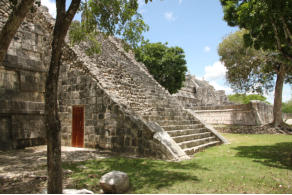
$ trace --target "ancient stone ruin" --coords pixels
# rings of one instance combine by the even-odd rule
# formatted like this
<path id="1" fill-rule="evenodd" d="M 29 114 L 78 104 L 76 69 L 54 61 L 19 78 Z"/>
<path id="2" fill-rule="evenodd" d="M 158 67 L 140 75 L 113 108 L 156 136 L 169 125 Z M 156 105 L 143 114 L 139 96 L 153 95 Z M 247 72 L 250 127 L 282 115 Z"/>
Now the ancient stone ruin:
<path id="1" fill-rule="evenodd" d="M 144 65 L 135 61 L 133 54 L 125 52 L 119 40 L 113 37 L 99 38 L 102 44 L 102 53 L 90 57 L 85 54 L 86 44 L 84 43 L 74 47 L 66 44 L 63 51 L 62 66 L 60 71 L 59 90 L 59 101 L 60 117 L 62 125 L 62 144 L 69 146 L 86 147 L 107 149 L 115 152 L 166 159 L 172 159 L 179 160 L 186 159 L 195 152 L 204 148 L 226 142 L 214 129 L 201 122 L 192 112 L 185 110 L 179 101 L 160 85 L 156 81 L 148 72 Z M 44 86 L 50 58 L 50 45 L 54 21 L 43 6 L 35 13 L 28 16 L 18 31 L 10 46 L 6 60 L 0 67 L 0 149 L 10 149 L 36 145 L 45 144 L 45 132 L 42 119 L 44 111 Z M 0 4 L 0 29 L 9 15 L 8 0 L 2 0 Z"/>
<path id="2" fill-rule="evenodd" d="M 228 99 L 226 95 L 224 90 L 215 90 L 213 86 L 208 83 L 208 81 L 200 80 L 195 77 L 195 76 L 188 74 L 184 83 L 184 86 L 175 94 L 173 96 L 177 97 L 186 109 L 191 109 L 196 110 L 197 107 L 202 106 L 211 106 L 224 105 L 228 105 L 232 104 Z"/>
<path id="3" fill-rule="evenodd" d="M 273 122 L 273 106 L 261 101 L 253 101 L 248 104 L 236 104 L 229 101 L 223 90 L 216 90 L 206 81 L 198 79 L 191 75 L 186 75 L 186 80 L 182 89 L 177 93 L 172 96 L 177 97 L 185 109 L 190 109 L 201 120 L 208 124 L 217 126 L 216 128 L 221 125 L 231 125 L 244 126 L 248 128 L 248 126 L 258 126 L 267 124 Z M 287 114 L 283 113 L 283 119 L 285 122 L 288 118 L 292 118 Z"/>

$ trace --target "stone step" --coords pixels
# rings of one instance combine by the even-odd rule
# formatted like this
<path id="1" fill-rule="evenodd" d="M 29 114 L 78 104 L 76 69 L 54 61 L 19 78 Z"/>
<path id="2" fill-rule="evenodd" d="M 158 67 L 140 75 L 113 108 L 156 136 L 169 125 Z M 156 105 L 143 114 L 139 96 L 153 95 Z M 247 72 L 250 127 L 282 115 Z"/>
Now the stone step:
<path id="1" fill-rule="evenodd" d="M 221 143 L 220 141 L 214 141 L 210 142 L 197 146 L 190 148 L 188 148 L 184 149 L 184 152 L 188 155 L 192 155 L 197 152 L 201 151 L 206 148 L 208 147 L 217 145 Z"/>
<path id="2" fill-rule="evenodd" d="M 201 133 L 210 132 L 205 128 L 201 128 L 197 129 L 188 129 L 182 130 L 170 131 L 166 132 L 172 137 L 175 137 L 180 136 L 194 134 Z"/>
<path id="3" fill-rule="evenodd" d="M 143 115 L 150 115 L 165 116 L 173 116 L 177 115 L 181 116 L 185 116 L 185 113 L 178 110 L 176 111 L 171 111 L 173 112 L 165 111 L 148 111 L 143 113 Z"/>
<path id="4" fill-rule="evenodd" d="M 142 115 L 145 120 L 150 121 L 154 121 L 169 120 L 187 120 L 191 118 L 180 116 L 166 116 L 150 115 Z"/>
<path id="5" fill-rule="evenodd" d="M 206 143 L 216 141 L 216 137 L 214 136 L 210 136 L 212 137 L 208 137 L 194 140 L 188 141 L 183 142 L 179 143 L 179 146 L 183 149 L 190 148 L 201 145 L 206 144 Z"/>
<path id="6" fill-rule="evenodd" d="M 196 124 L 200 123 L 199 121 L 195 120 L 160 120 L 162 121 L 157 121 L 158 124 L 162 126 L 175 125 L 185 125 Z"/>
<path id="7" fill-rule="evenodd" d="M 177 143 L 181 143 L 182 142 L 194 140 L 204 138 L 213 136 L 212 135 L 212 133 L 210 132 L 203 132 L 205 133 L 200 133 L 185 135 L 173 137 L 173 138 Z"/>
<path id="8" fill-rule="evenodd" d="M 204 125 L 202 124 L 188 124 L 186 125 L 175 125 L 161 126 L 165 131 L 174 131 L 178 130 L 191 129 L 198 129 L 204 127 Z"/>

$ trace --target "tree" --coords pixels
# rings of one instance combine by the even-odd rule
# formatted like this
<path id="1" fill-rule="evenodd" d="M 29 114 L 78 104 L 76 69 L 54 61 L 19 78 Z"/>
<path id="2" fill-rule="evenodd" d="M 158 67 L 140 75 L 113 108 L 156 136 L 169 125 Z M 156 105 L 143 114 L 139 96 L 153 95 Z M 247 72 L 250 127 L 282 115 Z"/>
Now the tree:
<path id="1" fill-rule="evenodd" d="M 59 71 L 61 63 L 62 49 L 64 44 L 64 40 L 70 25 L 77 11 L 80 6 L 81 0 L 72 0 L 67 12 L 66 10 L 66 0 L 56 0 L 57 16 L 54 28 L 53 35 L 51 60 L 46 82 L 45 99 L 45 122 L 47 138 L 47 153 L 48 175 L 48 193 L 62 193 L 62 178 L 61 155 L 61 142 L 60 133 L 61 127 L 58 112 L 57 96 Z M 138 4 L 138 0 L 115 0 L 111 1 L 103 0 L 90 0 L 88 4 L 91 9 L 84 9 L 85 11 L 89 10 L 92 17 L 91 23 L 82 24 L 81 26 L 86 26 L 86 35 L 97 29 L 102 29 L 101 32 L 110 35 L 120 35 L 124 38 L 125 42 L 135 45 L 140 38 L 145 26 L 141 17 L 137 17 L 138 21 L 139 22 L 131 20 L 132 16 L 136 14 L 137 15 Z M 0 36 L 0 62 L 2 62 L 6 55 L 10 43 L 21 23 L 35 0 L 22 0 L 18 5 L 16 0 L 9 0 L 16 6 L 2 30 Z M 152 0 L 145 0 L 145 3 L 147 3 Z M 135 24 L 139 24 L 136 29 Z"/>
<path id="2" fill-rule="evenodd" d="M 256 49 L 262 49 L 267 51 L 271 51 L 278 55 L 280 63 L 273 67 L 277 77 L 275 88 L 274 109 L 273 108 L 274 118 L 273 125 L 276 127 L 280 127 L 283 123 L 281 110 L 283 85 L 288 72 L 291 66 L 292 54 L 292 33 L 291 35 L 292 25 L 291 21 L 292 17 L 291 11 L 292 9 L 292 0 L 220 0 L 224 11 L 224 20 L 231 26 L 238 26 L 242 29 L 246 29 L 248 30 L 244 35 L 244 41 L 247 46 L 253 47 Z"/>
<path id="3" fill-rule="evenodd" d="M 80 5 L 81 0 L 72 0 L 67 12 L 66 9 L 66 0 L 56 0 L 57 14 L 53 35 L 51 60 L 46 82 L 45 99 L 45 123 L 47 135 L 47 151 L 48 173 L 48 193 L 62 193 L 62 178 L 61 155 L 61 126 L 58 113 L 57 95 L 58 87 L 59 71 L 61 64 L 62 49 L 64 45 L 64 40 L 70 25 Z M 127 21 L 131 21 L 132 16 L 137 15 L 138 4 L 137 0 L 114 0 L 110 1 L 106 0 L 90 0 L 87 4 L 87 1 L 82 7 L 86 12 L 87 16 L 85 20 L 83 20 L 80 26 L 85 28 L 78 28 L 82 31 L 85 31 L 85 35 L 92 35 L 91 32 L 97 32 L 97 28 L 102 34 L 113 35 L 117 34 L 122 36 L 120 37 L 126 37 L 126 41 L 134 43 L 136 36 L 126 36 L 129 34 L 140 35 L 134 32 L 135 29 L 132 23 L 127 23 Z M 127 24 L 132 25 L 127 29 Z M 119 34 L 121 32 L 126 32 L 123 34 Z M 149 0 L 145 0 L 146 4 Z"/>
<path id="4" fill-rule="evenodd" d="M 61 157 L 61 126 L 58 114 L 57 94 L 58 88 L 58 83 L 59 71 L 61 63 L 62 49 L 64 44 L 64 40 L 70 25 L 80 5 L 80 0 L 72 0 L 72 1 L 67 11 L 66 10 L 66 0 L 56 0 L 57 13 L 56 20 L 53 33 L 52 50 L 51 58 L 48 75 L 47 76 L 45 91 L 45 121 L 47 140 L 47 154 L 48 176 L 48 193 L 57 193 L 62 194 L 62 182 L 63 178 L 62 174 Z"/>
<path id="5" fill-rule="evenodd" d="M 259 100 L 267 103 L 266 100 L 267 98 L 261 95 L 257 94 L 252 94 L 248 95 L 244 94 L 235 94 L 231 95 L 228 95 L 229 102 L 230 101 L 236 103 L 242 104 L 246 104 L 250 103 L 251 100 Z"/>
<path id="6" fill-rule="evenodd" d="M 157 81 L 171 93 L 176 93 L 182 86 L 185 79 L 185 75 L 187 71 L 185 56 L 183 49 L 179 47 L 168 47 L 167 44 L 163 44 L 159 42 L 155 43 L 144 42 L 141 46 L 135 49 L 135 54 L 136 60 L 145 64 L 149 71 Z"/>
<path id="7" fill-rule="evenodd" d="M 11 42 L 17 31 L 17 30 L 23 21 L 26 15 L 32 7 L 32 6 L 35 1 L 36 0 L 21 0 L 18 4 L 16 0 L 10 0 L 11 8 L 12 6 L 12 11 L 8 19 L 2 29 L 0 33 L 0 64 L 4 60 L 8 49 Z"/>

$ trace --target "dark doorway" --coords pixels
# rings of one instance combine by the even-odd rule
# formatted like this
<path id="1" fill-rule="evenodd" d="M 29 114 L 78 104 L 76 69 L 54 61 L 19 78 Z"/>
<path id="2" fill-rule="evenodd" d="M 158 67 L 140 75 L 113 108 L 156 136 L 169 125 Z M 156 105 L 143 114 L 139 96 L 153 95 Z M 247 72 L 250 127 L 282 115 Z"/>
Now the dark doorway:
<path id="1" fill-rule="evenodd" d="M 84 107 L 80 106 L 73 106 L 72 119 L 72 146 L 75 147 L 83 147 L 84 143 Z"/>
<path id="2" fill-rule="evenodd" d="M 13 145 L 12 139 L 11 124 L 11 118 L 9 117 L 1 117 L 0 115 L 0 150 L 8 150 L 12 149 Z"/>

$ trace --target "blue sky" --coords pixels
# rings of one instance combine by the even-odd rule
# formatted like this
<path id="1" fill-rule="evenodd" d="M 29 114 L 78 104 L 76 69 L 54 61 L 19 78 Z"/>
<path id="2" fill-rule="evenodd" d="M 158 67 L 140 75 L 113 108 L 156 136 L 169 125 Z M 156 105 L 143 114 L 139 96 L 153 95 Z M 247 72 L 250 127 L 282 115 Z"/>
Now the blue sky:
<path id="1" fill-rule="evenodd" d="M 169 46 L 178 46 L 184 49 L 186 56 L 188 70 L 198 78 L 206 80 L 217 89 L 224 89 L 228 95 L 232 93 L 232 92 L 225 80 L 225 76 L 226 70 L 223 64 L 219 61 L 219 57 L 217 53 L 217 49 L 218 45 L 226 35 L 237 30 L 237 28 L 230 28 L 224 20 L 223 22 L 223 12 L 219 0 L 154 0 L 146 5 L 143 0 L 139 0 L 139 11 L 143 16 L 145 22 L 150 26 L 150 30 L 144 34 L 145 38 L 150 40 L 150 42 L 168 42 Z M 42 4 L 46 5 L 49 9 L 52 15 L 55 13 L 55 0 L 42 0 Z M 283 93 L 283 100 L 286 101 L 291 98 L 291 86 L 285 85 Z M 267 95 L 269 101 L 273 103 L 273 93 Z"/>
<path id="2" fill-rule="evenodd" d="M 186 55 L 187 65 L 190 72 L 192 74 L 199 78 L 203 78 L 213 84 L 216 88 L 220 88 L 228 90 L 224 80 L 225 70 L 224 66 L 219 61 L 219 57 L 217 53 L 217 46 L 222 41 L 223 37 L 237 30 L 237 28 L 228 27 L 226 23 L 222 20 L 223 14 L 219 0 L 206 0 L 202 1 L 194 0 L 154 0 L 153 2 L 146 5 L 142 3 L 140 10 L 146 23 L 150 26 L 150 30 L 144 35 L 152 42 L 168 42 L 170 46 L 178 46 L 183 48 Z"/>

